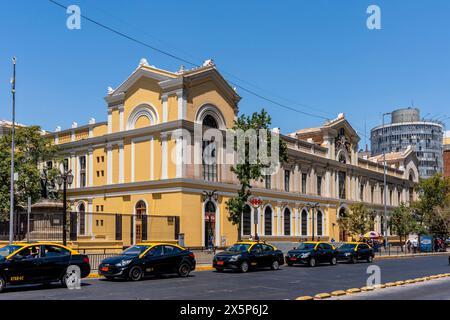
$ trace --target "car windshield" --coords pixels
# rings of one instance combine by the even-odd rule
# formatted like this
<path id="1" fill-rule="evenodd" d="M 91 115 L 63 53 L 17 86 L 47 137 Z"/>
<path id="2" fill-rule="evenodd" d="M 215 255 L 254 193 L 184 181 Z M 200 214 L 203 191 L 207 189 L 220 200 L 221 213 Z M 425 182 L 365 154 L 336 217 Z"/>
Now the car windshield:
<path id="1" fill-rule="evenodd" d="M 139 245 L 135 245 L 127 249 L 122 253 L 125 255 L 136 256 L 142 254 L 147 248 L 148 250 L 148 246 Z"/>
<path id="2" fill-rule="evenodd" d="M 251 245 L 250 244 L 236 243 L 227 249 L 227 251 L 238 252 L 247 252 Z"/>
<path id="3" fill-rule="evenodd" d="M 355 249 L 356 245 L 357 244 L 352 244 L 346 243 L 339 247 L 339 249 L 346 250 L 353 249 L 351 250 Z"/>
<path id="4" fill-rule="evenodd" d="M 297 248 L 297 250 L 309 250 L 314 249 L 314 248 L 316 244 L 312 243 L 301 243 Z"/>
<path id="5" fill-rule="evenodd" d="M 7 245 L 7 246 L 0 248 L 0 256 L 3 257 L 7 257 L 7 256 L 21 248 L 23 246 L 13 245 Z"/>

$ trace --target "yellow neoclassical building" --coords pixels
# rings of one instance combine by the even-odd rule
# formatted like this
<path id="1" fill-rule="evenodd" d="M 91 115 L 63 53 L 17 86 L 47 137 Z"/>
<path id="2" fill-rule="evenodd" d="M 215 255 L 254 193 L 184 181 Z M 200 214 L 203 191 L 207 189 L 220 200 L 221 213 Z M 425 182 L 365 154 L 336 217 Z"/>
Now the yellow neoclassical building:
<path id="1" fill-rule="evenodd" d="M 145 240 L 178 240 L 188 247 L 227 246 L 238 239 L 237 228 L 229 222 L 225 202 L 237 192 L 238 181 L 229 168 L 235 156 L 227 147 L 227 140 L 219 135 L 232 127 L 237 116 L 240 97 L 221 75 L 211 60 L 205 61 L 201 67 L 187 70 L 183 68 L 176 72 L 165 71 L 150 65 L 143 58 L 139 65 L 124 82 L 115 89 L 109 88 L 106 98 L 108 121 L 98 123 L 92 118 L 87 125 L 78 126 L 75 122 L 68 130 L 58 129 L 48 135 L 59 147 L 67 168 L 74 174 L 74 182 L 67 193 L 72 207 L 71 222 L 71 239 L 81 245 L 128 245 Z M 382 159 L 369 157 L 358 151 L 359 136 L 342 114 L 317 128 L 304 129 L 288 135 L 273 131 L 288 143 L 289 161 L 262 182 L 255 182 L 254 194 L 263 200 L 263 205 L 255 210 L 249 207 L 244 211 L 240 231 L 245 238 L 256 233 L 262 238 L 271 241 L 294 241 L 313 238 L 344 240 L 349 236 L 338 226 L 337 220 L 353 202 L 365 202 L 373 211 L 375 230 L 382 232 L 383 194 L 383 170 Z M 414 185 L 418 180 L 417 161 L 411 149 L 405 152 L 387 155 L 387 210 L 415 198 Z M 318 203 L 317 210 L 307 209 L 310 203 Z M 215 134 L 211 135 L 205 132 L 205 128 L 214 128 Z M 210 160 L 203 158 L 206 149 Z"/>

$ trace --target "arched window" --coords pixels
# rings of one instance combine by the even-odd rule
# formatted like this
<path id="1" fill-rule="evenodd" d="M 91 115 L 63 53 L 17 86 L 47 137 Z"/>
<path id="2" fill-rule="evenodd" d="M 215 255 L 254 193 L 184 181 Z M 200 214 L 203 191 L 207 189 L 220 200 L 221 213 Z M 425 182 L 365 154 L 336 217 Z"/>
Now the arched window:
<path id="1" fill-rule="evenodd" d="M 265 235 L 272 235 L 272 210 L 270 207 L 266 207 L 264 213 L 264 227 Z"/>
<path id="2" fill-rule="evenodd" d="M 217 121 L 212 115 L 208 114 L 203 118 L 202 125 L 205 126 L 212 128 L 218 129 L 218 125 Z"/>
<path id="3" fill-rule="evenodd" d="M 284 235 L 290 235 L 291 233 L 291 212 L 289 208 L 285 208 L 284 213 Z"/>
<path id="4" fill-rule="evenodd" d="M 301 216 L 301 232 L 302 236 L 307 236 L 308 232 L 307 228 L 308 212 L 305 210 L 303 210 Z"/>
<path id="5" fill-rule="evenodd" d="M 319 236 L 323 236 L 323 214 L 320 210 L 319 212 L 318 210 L 316 218 L 317 220 L 317 235 Z"/>
<path id="6" fill-rule="evenodd" d="M 146 214 L 146 204 L 145 202 L 141 200 L 136 205 L 136 217 L 138 218 L 142 218 L 142 216 Z"/>
<path id="7" fill-rule="evenodd" d="M 249 205 L 246 205 L 243 210 L 242 221 L 242 234 L 245 235 L 251 235 L 251 209 Z"/>
<path id="8" fill-rule="evenodd" d="M 85 235 L 86 223 L 85 203 L 81 203 L 78 207 L 79 219 L 79 234 L 81 235 Z"/>
<path id="9" fill-rule="evenodd" d="M 217 181 L 217 169 L 216 148 L 216 144 L 213 138 L 212 140 L 208 141 L 209 140 L 204 140 L 202 144 L 202 160 L 203 164 L 202 166 L 203 170 L 203 174 L 204 180 L 209 181 Z M 202 121 L 202 125 L 211 128 L 217 129 L 218 125 L 217 121 L 211 114 L 207 114 Z"/>

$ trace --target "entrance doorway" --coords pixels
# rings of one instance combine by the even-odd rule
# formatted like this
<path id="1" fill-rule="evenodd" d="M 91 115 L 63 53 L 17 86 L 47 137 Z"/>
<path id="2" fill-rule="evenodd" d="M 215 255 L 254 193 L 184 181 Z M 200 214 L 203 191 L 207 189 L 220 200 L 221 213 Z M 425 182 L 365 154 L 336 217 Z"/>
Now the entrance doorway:
<path id="1" fill-rule="evenodd" d="M 136 218 L 135 222 L 136 232 L 135 239 L 136 243 L 141 243 L 142 241 L 142 229 L 143 225 L 142 220 L 143 222 L 143 217 L 146 213 L 146 204 L 145 202 L 141 200 L 136 205 L 135 210 L 136 214 L 135 218 Z"/>
<path id="2" fill-rule="evenodd" d="M 216 216 L 216 208 L 215 204 L 211 201 L 208 201 L 205 206 L 205 233 L 204 231 L 205 236 L 204 243 L 205 243 L 205 247 L 209 248 L 213 248 L 215 243 L 215 239 L 216 235 L 215 236 Z"/>

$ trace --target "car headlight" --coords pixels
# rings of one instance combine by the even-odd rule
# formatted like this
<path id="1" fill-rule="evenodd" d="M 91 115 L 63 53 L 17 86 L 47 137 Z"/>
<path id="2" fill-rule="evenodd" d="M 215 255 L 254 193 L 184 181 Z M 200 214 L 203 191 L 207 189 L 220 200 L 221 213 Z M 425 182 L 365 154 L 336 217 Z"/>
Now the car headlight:
<path id="1" fill-rule="evenodd" d="M 301 254 L 300 258 L 306 258 L 310 256 L 310 255 L 309 251 L 308 253 L 305 253 Z"/>
<path id="2" fill-rule="evenodd" d="M 230 259 L 230 261 L 236 261 L 242 256 L 240 255 L 233 255 Z"/>
<path id="3" fill-rule="evenodd" d="M 129 260 L 124 260 L 116 264 L 117 267 L 122 267 L 126 266 L 131 263 L 132 260 L 131 259 Z"/>

